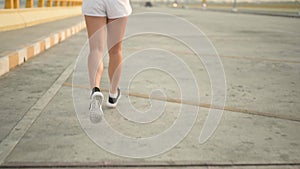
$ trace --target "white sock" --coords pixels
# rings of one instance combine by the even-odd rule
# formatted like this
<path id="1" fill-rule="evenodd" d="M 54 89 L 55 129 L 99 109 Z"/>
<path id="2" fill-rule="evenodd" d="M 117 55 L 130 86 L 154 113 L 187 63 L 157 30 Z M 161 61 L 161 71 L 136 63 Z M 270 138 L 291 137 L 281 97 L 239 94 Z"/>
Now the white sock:
<path id="1" fill-rule="evenodd" d="M 109 90 L 109 96 L 112 98 L 117 98 L 118 94 L 118 92 L 114 94 L 112 94 Z"/>

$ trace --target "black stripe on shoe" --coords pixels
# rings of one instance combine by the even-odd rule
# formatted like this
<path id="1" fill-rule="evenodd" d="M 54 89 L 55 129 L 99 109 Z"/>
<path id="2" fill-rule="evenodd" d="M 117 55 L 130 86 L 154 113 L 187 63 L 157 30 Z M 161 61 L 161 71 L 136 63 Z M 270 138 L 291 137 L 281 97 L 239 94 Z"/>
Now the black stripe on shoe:
<path id="1" fill-rule="evenodd" d="M 107 103 L 107 106 L 110 107 L 116 107 L 117 103 L 120 98 L 121 94 L 119 87 L 118 90 L 117 88 L 118 94 L 116 98 L 114 98 L 109 96 Z"/>

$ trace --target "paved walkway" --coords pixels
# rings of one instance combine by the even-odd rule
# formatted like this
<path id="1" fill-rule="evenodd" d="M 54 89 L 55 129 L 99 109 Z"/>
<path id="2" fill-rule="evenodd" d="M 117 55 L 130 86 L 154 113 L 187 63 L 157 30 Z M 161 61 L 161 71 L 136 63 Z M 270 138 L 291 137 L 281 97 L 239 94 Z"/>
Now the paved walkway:
<path id="1" fill-rule="evenodd" d="M 120 115 L 116 109 L 108 109 L 104 107 L 105 119 L 112 127 L 125 135 L 138 138 L 153 136 L 168 128 L 178 121 L 181 106 L 191 109 L 200 108 L 196 121 L 188 135 L 172 149 L 162 154 L 150 158 L 138 159 L 126 158 L 112 154 L 96 145 L 87 135 L 78 120 L 73 101 L 76 107 L 80 103 L 72 99 L 72 79 L 74 63 L 87 39 L 86 31 L 83 31 L 16 68 L 12 71 L 0 77 L 0 105 L 1 109 L 0 128 L 0 160 L 2 167 L 36 167 L 43 168 L 51 166 L 60 168 L 108 166 L 118 168 L 134 167 L 141 168 L 173 168 L 296 168 L 300 168 L 300 137 L 298 133 L 300 126 L 299 104 L 300 92 L 299 86 L 300 62 L 299 57 L 300 19 L 275 17 L 163 8 L 146 9 L 146 12 L 162 12 L 176 15 L 186 19 L 204 32 L 212 42 L 220 55 L 226 76 L 227 96 L 225 111 L 221 121 L 214 135 L 204 144 L 199 144 L 198 138 L 208 112 L 211 98 L 211 87 L 208 74 L 200 60 L 185 46 L 174 38 L 155 34 L 147 34 L 131 36 L 124 43 L 124 58 L 129 60 L 124 62 L 124 67 L 122 83 L 130 82 L 129 91 L 121 85 L 124 95 L 118 107 L 126 108 L 125 100 L 130 97 L 132 105 L 141 112 L 152 108 L 147 98 L 153 89 L 159 89 L 165 93 L 167 99 L 162 95 L 151 95 L 153 103 L 165 103 L 163 113 L 160 118 L 148 124 L 141 124 L 130 121 Z M 161 24 L 162 29 L 176 29 L 181 36 L 192 41 L 198 36 L 181 25 L 171 27 L 177 20 L 169 16 L 161 17 L 157 15 L 143 15 L 143 17 L 133 16 L 129 19 L 128 32 L 134 32 L 140 28 L 151 29 L 153 24 Z M 183 79 L 188 85 L 192 80 L 196 80 L 201 100 L 198 102 L 181 99 L 177 83 Z M 147 63 L 151 65 L 156 63 L 165 65 L 166 70 L 170 70 L 172 77 L 162 70 L 143 70 L 130 80 L 126 72 L 146 63 L 139 60 L 135 62 L 128 62 L 134 57 L 144 59 L 155 57 Z M 181 67 L 169 61 L 170 54 L 164 50 L 170 51 L 186 63 L 196 79 L 181 76 Z M 74 80 L 73 91 L 88 93 L 87 84 Z M 85 62 L 79 62 L 75 68 L 75 77 L 85 77 L 83 72 L 79 70 L 81 65 L 84 69 Z M 102 82 L 105 97 L 108 84 L 106 73 Z M 63 21 L 50 24 L 54 27 L 65 25 Z M 127 150 L 130 145 L 116 148 Z M 151 47 L 150 51 L 137 51 Z M 136 14 L 145 9 L 135 9 Z M 118 143 L 118 140 L 112 140 L 112 144 Z M 140 24 L 142 17 L 145 22 Z M 88 100 L 83 97 L 82 102 Z M 178 75 L 179 79 L 174 79 Z"/>

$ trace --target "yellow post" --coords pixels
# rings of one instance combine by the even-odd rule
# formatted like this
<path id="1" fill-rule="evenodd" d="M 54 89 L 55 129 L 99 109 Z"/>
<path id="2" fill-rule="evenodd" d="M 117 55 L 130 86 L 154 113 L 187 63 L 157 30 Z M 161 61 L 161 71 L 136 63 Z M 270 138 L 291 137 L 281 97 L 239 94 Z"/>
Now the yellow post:
<path id="1" fill-rule="evenodd" d="M 33 0 L 26 0 L 26 8 L 33 8 Z"/>
<path id="2" fill-rule="evenodd" d="M 74 6 L 74 1 L 69 1 L 68 6 Z"/>
<path id="3" fill-rule="evenodd" d="M 44 0 L 39 0 L 38 3 L 38 7 L 44 7 Z"/>
<path id="4" fill-rule="evenodd" d="M 66 0 L 62 0 L 61 5 L 62 6 L 66 6 L 67 5 L 67 1 Z"/>
<path id="5" fill-rule="evenodd" d="M 5 0 L 5 9 L 10 9 L 14 8 L 14 1 L 12 0 Z"/>
<path id="6" fill-rule="evenodd" d="M 55 7 L 59 6 L 59 0 L 54 0 L 54 6 L 57 6 Z"/>
<path id="7" fill-rule="evenodd" d="M 20 8 L 20 0 L 14 0 L 14 8 L 16 9 Z"/>
<path id="8" fill-rule="evenodd" d="M 47 7 L 52 7 L 52 0 L 47 0 Z"/>

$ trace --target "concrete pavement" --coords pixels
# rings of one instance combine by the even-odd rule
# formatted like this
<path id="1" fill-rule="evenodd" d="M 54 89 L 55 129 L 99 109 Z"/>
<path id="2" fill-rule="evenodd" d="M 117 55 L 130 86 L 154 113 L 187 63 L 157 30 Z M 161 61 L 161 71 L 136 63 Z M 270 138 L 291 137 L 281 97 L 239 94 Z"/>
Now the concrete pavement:
<path id="1" fill-rule="evenodd" d="M 202 30 L 212 42 L 219 53 L 223 62 L 227 85 L 227 97 L 225 111 L 221 122 L 212 138 L 204 144 L 199 144 L 198 137 L 208 112 L 207 108 L 202 105 L 209 105 L 211 97 L 211 91 L 208 74 L 200 60 L 177 41 L 166 37 L 154 35 L 132 36 L 124 42 L 124 58 L 130 57 L 132 53 L 147 48 L 158 48 L 171 51 L 183 60 L 195 75 L 201 98 L 200 110 L 194 126 L 185 139 L 168 152 L 154 157 L 142 159 L 134 159 L 117 156 L 102 149 L 93 142 L 85 133 L 78 121 L 74 108 L 72 96 L 72 66 L 87 38 L 85 30 L 36 57 L 10 72 L 0 78 L 1 131 L 0 136 L 1 158 L 3 167 L 38 167 L 43 168 L 48 166 L 61 167 L 92 167 L 109 166 L 118 168 L 135 167 L 140 168 L 144 167 L 179 168 L 185 167 L 196 168 L 300 168 L 300 138 L 298 132 L 300 125 L 300 106 L 299 75 L 300 71 L 299 48 L 300 34 L 299 30 L 300 20 L 293 18 L 287 18 L 251 15 L 162 8 L 152 9 L 136 9 L 134 13 L 145 12 L 162 12 L 176 15 L 186 19 Z M 148 137 L 154 135 L 171 126 L 177 117 L 181 104 L 175 101 L 179 96 L 176 82 L 165 73 L 157 70 L 149 70 L 137 74 L 131 82 L 129 93 L 124 92 L 124 100 L 129 96 L 135 108 L 141 111 L 149 109 L 150 104 L 147 97 L 153 89 L 158 88 L 164 91 L 167 97 L 175 98 L 165 102 L 165 109 L 159 119 L 147 125 L 130 122 L 120 115 L 117 110 L 104 108 L 105 118 L 110 124 L 114 128 L 125 135 L 136 137 Z M 164 22 L 166 18 L 158 18 L 150 16 L 144 19 L 149 20 L 148 27 L 160 20 Z M 133 29 L 139 26 L 136 18 L 132 17 L 128 24 L 128 30 Z M 140 63 L 124 62 L 124 71 L 132 69 L 132 65 Z M 101 82 L 105 92 L 108 85 L 107 74 Z M 86 84 L 74 86 L 88 92 Z M 124 73 L 123 82 L 129 81 Z M 125 107 L 124 102 L 120 102 L 119 107 Z M 177 29 L 185 33 L 178 24 Z M 198 106 L 193 104 L 188 105 L 193 108 Z M 152 61 L 164 62 L 164 59 Z M 175 66 L 170 70 L 177 71 Z M 158 52 L 157 56 L 164 55 Z M 182 101 L 184 105 L 188 102 Z"/>

